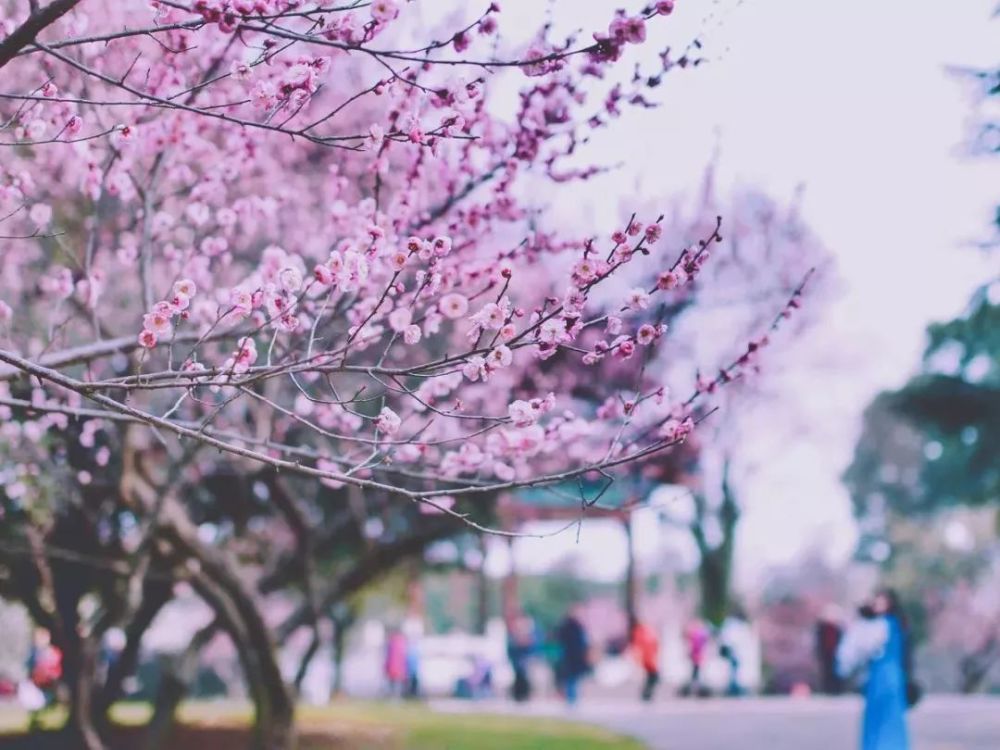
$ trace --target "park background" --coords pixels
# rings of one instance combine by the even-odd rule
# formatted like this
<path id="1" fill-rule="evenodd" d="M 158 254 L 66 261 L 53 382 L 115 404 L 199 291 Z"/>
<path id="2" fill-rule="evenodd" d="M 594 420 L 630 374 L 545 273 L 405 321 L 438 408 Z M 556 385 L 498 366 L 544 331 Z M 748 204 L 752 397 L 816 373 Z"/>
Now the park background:
<path id="1" fill-rule="evenodd" d="M 505 611 L 515 601 L 548 633 L 572 605 L 581 604 L 594 643 L 611 645 L 624 633 L 626 610 L 636 609 L 662 633 L 665 694 L 681 688 L 688 671 L 681 630 L 695 616 L 719 626 L 737 608 L 753 628 L 744 661 L 748 692 L 785 695 L 819 688 L 814 627 L 835 606 L 844 617 L 879 584 L 895 585 L 908 605 L 918 640 L 917 673 L 931 693 L 1000 693 L 1000 449 L 996 393 L 1000 375 L 1000 280 L 995 242 L 996 176 L 995 88 L 997 26 L 989 0 L 952 4 L 850 1 L 831 4 L 752 0 L 746 2 L 680 3 L 667 39 L 680 49 L 694 34 L 704 41 L 705 62 L 689 75 L 669 77 L 657 92 L 660 108 L 649 113 L 625 113 L 619 127 L 595 135 L 589 147 L 606 162 L 626 165 L 575 187 L 574 199 L 551 206 L 558 219 L 596 233 L 626 217 L 636 201 L 620 195 L 668 198 L 680 218 L 709 205 L 769 215 L 806 228 L 822 270 L 807 324 L 782 350 L 782 362 L 734 415 L 724 438 L 702 438 L 697 468 L 621 501 L 623 510 L 573 523 L 574 511 L 528 491 L 500 511 L 523 539 L 464 534 L 427 544 L 332 610 L 324 623 L 321 643 L 305 674 L 295 674 L 311 642 L 304 632 L 280 645 L 287 679 L 300 678 L 305 702 L 323 705 L 340 693 L 364 699 L 383 696 L 382 657 L 387 631 L 398 626 L 422 643 L 422 683 L 428 697 L 448 697 L 481 657 L 495 666 L 497 698 L 507 686 Z M 150 627 L 134 697 L 151 701 L 165 654 L 180 652 L 211 616 L 192 593 L 181 592 Z M 608 12 L 602 3 L 506 3 L 509 28 L 529 31 L 550 16 L 555 28 L 598 27 Z M 204 651 L 194 694 L 231 700 L 245 697 L 233 646 L 219 639 Z M 31 624 L 18 604 L 3 603 L 0 675 L 21 680 L 31 636 Z M 598 666 L 584 697 L 600 702 L 635 692 L 639 674 L 626 656 L 610 654 Z M 699 331 L 729 331 L 748 314 L 719 300 L 696 312 Z M 708 357 L 743 336 L 740 326 L 730 339 L 690 336 L 686 350 Z M 539 701 L 556 699 L 544 662 L 538 661 Z M 724 692 L 726 664 L 718 656 L 709 670 L 713 691 Z M 279 595 L 268 600 L 268 616 L 278 620 L 295 605 Z M 442 6 L 423 10 L 430 25 L 451 13 Z M 220 531 L 205 523 L 207 538 Z"/>

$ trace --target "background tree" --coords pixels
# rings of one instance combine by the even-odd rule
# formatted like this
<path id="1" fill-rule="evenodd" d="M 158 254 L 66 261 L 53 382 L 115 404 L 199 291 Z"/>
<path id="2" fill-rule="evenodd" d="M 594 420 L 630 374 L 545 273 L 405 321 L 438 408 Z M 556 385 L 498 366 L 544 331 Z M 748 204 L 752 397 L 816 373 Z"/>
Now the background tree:
<path id="1" fill-rule="evenodd" d="M 932 646 L 945 640 L 961 653 L 948 685 L 967 692 L 983 687 L 996 660 L 1000 607 L 984 613 L 980 589 L 995 586 L 993 571 L 1000 556 L 1000 307 L 1000 277 L 994 277 L 975 290 L 964 312 L 953 320 L 928 326 L 928 344 L 919 370 L 902 388 L 878 394 L 866 411 L 853 462 L 845 473 L 860 531 L 858 557 L 879 565 L 887 579 L 909 594 L 917 616 L 917 633 Z M 986 111 L 978 118 L 971 146 L 974 154 L 993 156 L 1000 151 L 996 119 Z M 1000 93 L 1000 70 L 963 72 L 979 85 L 984 110 L 995 104 Z M 963 637 L 955 637 L 955 623 L 975 623 L 979 630 L 959 629 Z M 983 253 L 995 252 L 995 235 L 983 244 Z"/>
<path id="2" fill-rule="evenodd" d="M 715 376 L 692 381 L 671 397 L 641 374 L 666 331 L 646 320 L 645 311 L 684 297 L 722 239 L 720 217 L 703 215 L 696 236 L 666 237 L 661 213 L 637 214 L 596 238 L 553 220 L 545 208 L 576 183 L 602 171 L 582 153 L 589 133 L 611 125 L 624 107 L 650 108 L 649 93 L 670 72 L 697 66 L 696 43 L 680 55 L 632 53 L 674 9 L 670 0 L 616 13 L 586 42 L 542 28 L 527 49 L 511 48 L 497 32 L 503 18 L 495 4 L 431 34 L 416 4 L 301 5 L 283 0 L 201 0 L 191 3 L 56 2 L 4 4 L 0 122 L 6 154 L 0 179 L 5 267 L 0 288 L 0 383 L 4 593 L 22 601 L 65 651 L 73 743 L 91 750 L 106 746 L 107 711 L 140 651 L 143 634 L 179 585 L 192 588 L 215 616 L 179 661 L 150 727 L 150 745 L 163 744 L 197 647 L 222 634 L 233 642 L 255 710 L 254 747 L 294 746 L 293 693 L 278 665 L 276 644 L 301 627 L 316 632 L 326 611 L 426 545 L 461 528 L 487 532 L 492 504 L 501 493 L 577 480 L 611 482 L 630 466 L 683 444 L 715 393 L 751 367 L 768 340 L 764 331 L 741 332 Z M 113 626 L 127 633 L 126 653 L 105 680 L 96 666 L 100 641 Z M 275 628 L 263 608 L 274 590 L 296 595 L 297 610 Z M 656 259 L 643 285 L 627 291 L 614 286 L 640 258 Z M 799 288 L 774 305 L 772 329 L 799 304 Z M 520 92 L 511 112 L 494 92 L 512 76 Z M 630 407 L 598 413 L 594 405 L 611 401 Z"/>

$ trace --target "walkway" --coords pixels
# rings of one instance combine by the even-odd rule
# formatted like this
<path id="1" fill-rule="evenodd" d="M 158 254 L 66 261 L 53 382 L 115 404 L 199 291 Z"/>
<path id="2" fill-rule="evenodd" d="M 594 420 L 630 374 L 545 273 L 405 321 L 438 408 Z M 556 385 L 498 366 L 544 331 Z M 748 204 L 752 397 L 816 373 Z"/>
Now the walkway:
<path id="1" fill-rule="evenodd" d="M 576 719 L 604 726 L 642 740 L 653 750 L 813 750 L 850 750 L 855 747 L 861 708 L 860 700 L 854 698 L 828 699 L 753 698 L 740 700 L 666 700 L 650 705 L 609 701 L 583 702 L 573 711 L 553 702 L 540 702 L 521 707 L 502 701 L 472 702 L 452 701 L 434 702 L 434 709 L 448 711 L 481 711 L 551 716 Z M 1000 698 L 947 696 L 934 696 L 924 700 L 910 715 L 914 750 L 1000 750 Z"/>

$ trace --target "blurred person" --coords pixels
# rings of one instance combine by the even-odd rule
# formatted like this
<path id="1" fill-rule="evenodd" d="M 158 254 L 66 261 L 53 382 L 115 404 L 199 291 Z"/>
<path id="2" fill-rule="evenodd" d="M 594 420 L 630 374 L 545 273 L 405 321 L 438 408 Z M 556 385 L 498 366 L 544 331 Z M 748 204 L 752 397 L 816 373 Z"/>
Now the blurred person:
<path id="1" fill-rule="evenodd" d="M 641 621 L 634 614 L 629 616 L 629 646 L 634 656 L 639 663 L 645 675 L 645 679 L 641 693 L 641 699 L 645 702 L 651 701 L 656 687 L 660 680 L 659 667 L 659 654 L 660 644 L 657 636 L 653 629 Z"/>
<path id="2" fill-rule="evenodd" d="M 559 660 L 557 664 L 557 676 L 559 687 L 567 703 L 571 706 L 575 705 L 578 698 L 579 682 L 590 670 L 589 648 L 587 635 L 578 615 L 578 610 L 574 609 L 567 614 L 556 629 L 555 637 L 560 649 Z"/>
<path id="3" fill-rule="evenodd" d="M 419 677 L 420 669 L 420 656 L 419 645 L 417 639 L 413 637 L 406 638 L 405 655 L 405 663 L 406 677 L 404 691 L 405 698 L 416 699 L 420 697 L 420 681 Z"/>
<path id="4" fill-rule="evenodd" d="M 894 591 L 886 590 L 877 593 L 871 603 L 860 608 L 858 619 L 848 627 L 837 649 L 837 669 L 840 676 L 845 678 L 862 669 L 867 669 L 864 688 L 865 705 L 861 733 L 861 750 L 909 750 L 910 745 L 906 719 L 906 711 L 911 701 L 908 695 L 909 632 L 905 616 Z"/>
<path id="5" fill-rule="evenodd" d="M 744 690 L 740 680 L 740 671 L 741 659 L 746 650 L 747 644 L 753 639 L 750 627 L 741 609 L 734 607 L 730 613 L 723 622 L 719 632 L 719 654 L 729 665 L 729 681 L 726 693 L 730 696 L 743 696 Z"/>
<path id="6" fill-rule="evenodd" d="M 691 668 L 691 674 L 688 684 L 682 689 L 682 694 L 701 695 L 704 691 L 701 681 L 701 672 L 710 638 L 710 632 L 704 622 L 697 618 L 692 618 L 685 627 L 683 635 Z"/>
<path id="7" fill-rule="evenodd" d="M 51 643 L 51 634 L 46 628 L 37 628 L 34 633 L 32 645 L 28 655 L 27 668 L 29 683 L 21 693 L 22 702 L 30 713 L 29 729 L 37 728 L 41 712 L 56 702 L 58 686 L 63 674 L 63 656 L 61 650 Z"/>
<path id="8" fill-rule="evenodd" d="M 843 681 L 837 671 L 837 652 L 844 633 L 841 613 L 835 605 L 826 605 L 816 625 L 816 651 L 820 674 L 819 692 L 828 695 L 839 695 L 843 689 Z"/>
<path id="9" fill-rule="evenodd" d="M 102 674 L 106 679 L 109 670 L 111 670 L 120 657 L 126 645 L 127 638 L 125 632 L 121 628 L 113 627 L 106 631 L 101 641 L 101 646 L 99 654 L 99 667 Z"/>
<path id="10" fill-rule="evenodd" d="M 469 671 L 466 676 L 458 678 L 454 690 L 454 697 L 473 700 L 491 697 L 493 693 L 492 684 L 493 686 L 492 666 L 488 660 L 480 654 L 472 654 L 467 657 L 468 661 Z"/>
<path id="11" fill-rule="evenodd" d="M 514 674 L 514 678 L 511 690 L 511 697 L 517 702 L 523 702 L 530 699 L 532 688 L 529 672 L 529 665 L 538 647 L 538 640 L 534 621 L 529 616 L 521 615 L 512 622 L 507 646 L 508 657 Z"/>
<path id="12" fill-rule="evenodd" d="M 407 638 L 399 628 L 393 628 L 387 638 L 384 665 L 384 672 L 388 695 L 402 697 L 405 693 L 407 678 Z"/>

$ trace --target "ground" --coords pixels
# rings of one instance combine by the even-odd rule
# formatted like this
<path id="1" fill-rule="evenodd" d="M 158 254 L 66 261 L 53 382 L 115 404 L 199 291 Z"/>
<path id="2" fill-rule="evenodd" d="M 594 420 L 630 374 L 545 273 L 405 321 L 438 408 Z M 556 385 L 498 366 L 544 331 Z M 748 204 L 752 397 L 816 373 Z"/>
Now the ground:
<path id="1" fill-rule="evenodd" d="M 804 699 L 770 698 L 734 700 L 688 700 L 668 699 L 649 705 L 608 700 L 584 702 L 571 711 L 555 703 L 540 703 L 513 710 L 509 703 L 469 706 L 453 702 L 436 704 L 437 710 L 456 711 L 468 710 L 506 712 L 516 710 L 534 715 L 573 717 L 631 735 L 644 742 L 650 750 L 731 750 L 735 748 L 750 750 L 850 750 L 857 747 L 861 707 L 860 699 L 850 697 L 836 699 L 814 698 Z M 947 696 L 930 696 L 909 714 L 914 750 L 998 750 L 1000 746 L 1000 698 Z"/>
<path id="2" fill-rule="evenodd" d="M 420 705 L 351 702 L 319 708 L 305 707 L 299 711 L 300 750 L 642 750 L 640 744 L 611 730 L 549 717 L 533 717 L 511 721 L 509 716 L 468 713 L 454 714 L 435 713 Z M 186 726 L 169 746 L 193 750 L 246 750 L 248 709 L 227 704 L 202 703 L 185 707 L 182 713 Z M 26 724 L 26 714 L 14 707 L 0 707 L 0 750 L 73 750 L 53 737 L 25 736 L 21 731 Z M 118 733 L 114 750 L 140 747 L 138 733 L 127 726 L 143 721 L 148 712 L 147 706 L 117 706 L 115 718 L 126 727 Z M 58 723 L 60 717 L 52 716 L 51 723 Z"/>
<path id="3" fill-rule="evenodd" d="M 339 702 L 329 707 L 301 709 L 302 750 L 639 750 L 643 745 L 651 750 L 758 750 L 852 750 L 856 745 L 861 704 L 857 698 L 705 700 L 666 699 L 647 705 L 619 699 L 588 700 L 571 710 L 553 701 L 541 701 L 518 707 L 506 701 L 442 701 L 427 706 L 381 703 Z M 997 750 L 1000 746 L 1000 698 L 929 696 L 909 715 L 915 750 Z M 245 750 L 247 735 L 236 727 L 246 720 L 246 710 L 223 704 L 199 704 L 185 708 L 185 719 L 196 728 L 171 744 L 189 750 Z M 33 740 L 12 745 L 9 732 L 23 726 L 24 714 L 18 711 L 0 708 L 0 750 L 57 750 Z M 145 708 L 130 706 L 118 712 L 123 723 L 139 721 Z M 626 733 L 642 743 L 621 738 Z"/>

